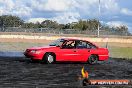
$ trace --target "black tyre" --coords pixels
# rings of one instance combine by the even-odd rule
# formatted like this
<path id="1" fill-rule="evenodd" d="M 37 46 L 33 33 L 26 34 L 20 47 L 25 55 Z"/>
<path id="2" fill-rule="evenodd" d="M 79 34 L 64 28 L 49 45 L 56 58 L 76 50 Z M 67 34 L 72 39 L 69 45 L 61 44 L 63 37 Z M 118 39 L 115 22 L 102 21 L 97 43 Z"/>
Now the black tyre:
<path id="1" fill-rule="evenodd" d="M 46 54 L 44 58 L 44 62 L 48 63 L 46 64 L 51 64 L 55 62 L 55 56 L 53 54 L 47 53 L 49 54 Z"/>
<path id="2" fill-rule="evenodd" d="M 88 59 L 88 63 L 94 65 L 92 64 L 96 64 L 98 60 L 98 56 L 96 55 L 91 55 Z"/>

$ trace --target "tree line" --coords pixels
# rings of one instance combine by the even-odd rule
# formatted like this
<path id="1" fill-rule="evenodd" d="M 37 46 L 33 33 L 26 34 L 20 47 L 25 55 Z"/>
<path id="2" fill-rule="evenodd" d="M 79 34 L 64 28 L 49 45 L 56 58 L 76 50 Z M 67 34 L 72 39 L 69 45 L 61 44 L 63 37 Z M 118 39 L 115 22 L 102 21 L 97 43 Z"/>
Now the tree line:
<path id="1" fill-rule="evenodd" d="M 113 31 L 119 33 L 117 32 L 124 33 L 129 33 L 128 31 L 128 27 L 124 25 L 121 25 L 117 27 L 111 27 L 107 25 L 102 24 L 96 19 L 81 20 L 81 18 L 78 22 L 74 22 L 65 24 L 60 24 L 56 21 L 48 20 L 46 20 L 40 23 L 39 22 L 35 23 L 31 23 L 25 22 L 21 18 L 17 16 L 7 15 L 4 15 L 0 16 L 0 27 L 3 28 L 13 27 L 28 28 L 45 28 L 60 29 L 73 29 L 83 31 L 89 30 L 92 31 L 92 30 L 94 31 L 98 29 L 98 24 L 100 28 L 100 30 L 102 30 Z"/>

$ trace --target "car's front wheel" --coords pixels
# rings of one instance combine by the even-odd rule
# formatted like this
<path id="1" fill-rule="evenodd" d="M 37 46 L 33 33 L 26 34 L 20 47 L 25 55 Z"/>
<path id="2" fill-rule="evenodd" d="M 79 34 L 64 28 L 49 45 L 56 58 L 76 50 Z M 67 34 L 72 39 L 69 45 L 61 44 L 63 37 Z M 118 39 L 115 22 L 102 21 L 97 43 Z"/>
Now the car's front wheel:
<path id="1" fill-rule="evenodd" d="M 88 59 L 88 63 L 94 65 L 92 64 L 96 64 L 98 60 L 98 56 L 96 55 L 91 55 Z"/>
<path id="2" fill-rule="evenodd" d="M 54 55 L 53 55 L 49 53 L 47 54 L 46 54 L 45 58 L 44 58 L 47 64 L 50 64 L 55 62 L 55 58 Z"/>

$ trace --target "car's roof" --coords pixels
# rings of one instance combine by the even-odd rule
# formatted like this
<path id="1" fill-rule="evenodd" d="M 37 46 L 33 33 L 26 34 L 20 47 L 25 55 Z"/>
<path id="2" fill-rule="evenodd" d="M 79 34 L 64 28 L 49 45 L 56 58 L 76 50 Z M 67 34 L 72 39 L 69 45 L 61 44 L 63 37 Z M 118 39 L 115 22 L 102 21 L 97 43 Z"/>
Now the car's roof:
<path id="1" fill-rule="evenodd" d="M 87 41 L 85 40 L 73 38 L 60 38 L 63 40 L 76 40 L 83 41 Z"/>

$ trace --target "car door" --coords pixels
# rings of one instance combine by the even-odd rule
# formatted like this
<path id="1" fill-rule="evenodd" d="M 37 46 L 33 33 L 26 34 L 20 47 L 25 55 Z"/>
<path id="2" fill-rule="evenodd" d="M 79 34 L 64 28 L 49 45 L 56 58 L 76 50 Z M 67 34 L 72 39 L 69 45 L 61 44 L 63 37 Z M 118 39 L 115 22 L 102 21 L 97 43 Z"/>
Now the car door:
<path id="1" fill-rule="evenodd" d="M 76 56 L 76 61 L 87 61 L 89 56 L 91 55 L 92 49 L 90 44 L 88 43 L 90 42 L 79 40 L 77 40 L 76 43 L 76 54 L 77 52 L 78 56 Z"/>
<path id="2" fill-rule="evenodd" d="M 74 58 L 76 58 L 76 53 L 75 44 L 75 40 L 67 40 L 62 46 L 59 51 L 60 52 L 59 57 L 60 59 L 58 60 L 63 61 L 73 61 Z"/>

